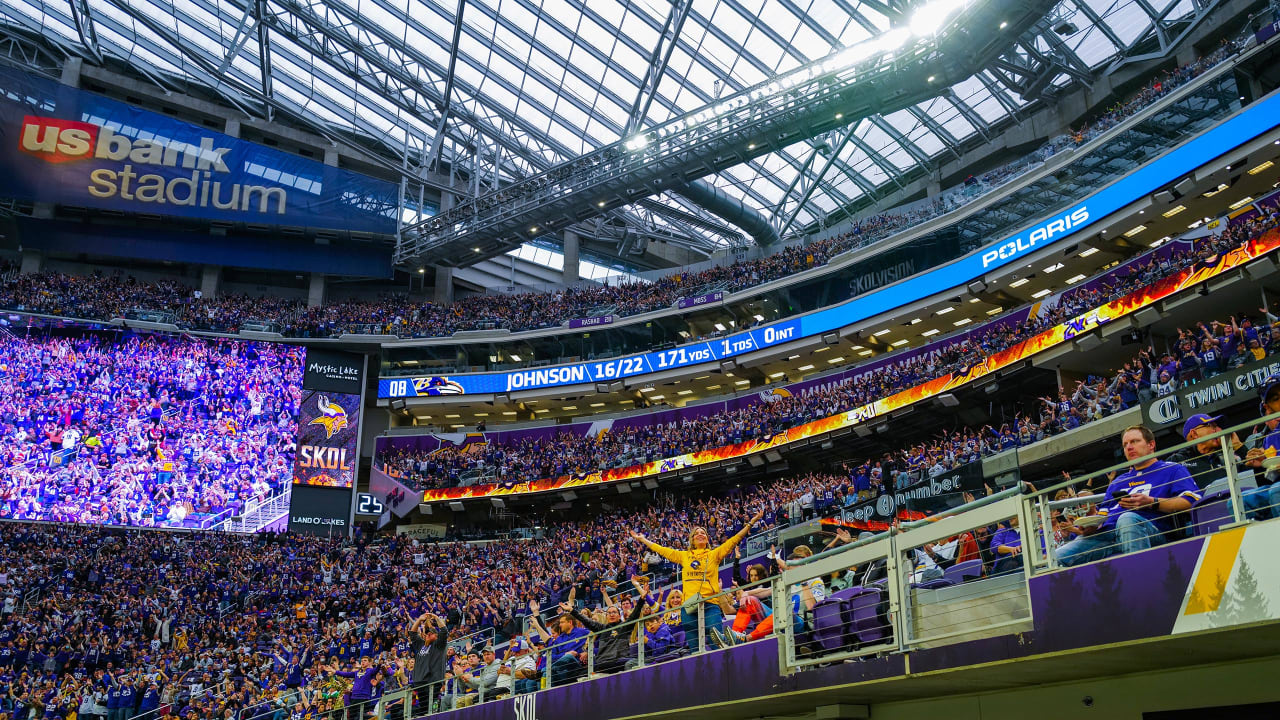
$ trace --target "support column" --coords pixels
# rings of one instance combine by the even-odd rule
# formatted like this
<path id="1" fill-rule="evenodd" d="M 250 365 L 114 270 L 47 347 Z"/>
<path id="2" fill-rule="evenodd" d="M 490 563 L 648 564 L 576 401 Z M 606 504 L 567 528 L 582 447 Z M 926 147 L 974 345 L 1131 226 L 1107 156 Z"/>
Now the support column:
<path id="1" fill-rule="evenodd" d="M 926 195 L 931 198 L 937 197 L 941 191 L 941 173 L 939 169 L 934 169 L 929 176 L 926 187 Z"/>
<path id="2" fill-rule="evenodd" d="M 1190 43 L 1186 43 L 1177 50 L 1176 55 L 1176 61 L 1180 67 L 1193 63 L 1197 57 L 1197 53 L 1195 48 Z"/>
<path id="3" fill-rule="evenodd" d="M 323 161 L 326 166 L 337 167 L 339 163 L 339 159 L 337 150 L 332 148 L 326 148 L 324 151 L 324 156 Z"/>
<path id="4" fill-rule="evenodd" d="M 43 267 L 44 256 L 42 251 L 31 249 L 24 249 L 21 257 L 20 274 L 25 275 L 40 273 Z"/>
<path id="5" fill-rule="evenodd" d="M 78 88 L 80 84 L 81 71 L 83 62 L 83 58 L 74 57 L 68 59 L 63 65 L 60 78 L 60 82 L 65 85 Z"/>
<path id="6" fill-rule="evenodd" d="M 452 303 L 454 298 L 453 278 L 454 270 L 453 266 L 446 266 L 434 265 L 435 279 L 435 283 L 433 301 L 437 304 L 442 305 Z"/>
<path id="7" fill-rule="evenodd" d="M 579 270 L 579 235 L 566 229 L 562 234 L 564 257 L 563 274 L 562 272 L 563 282 L 567 284 L 576 282 L 580 279 Z"/>
<path id="8" fill-rule="evenodd" d="M 202 267 L 201 286 L 201 294 L 204 299 L 211 299 L 216 298 L 219 290 L 222 271 L 222 267 L 217 265 L 206 265 Z"/>
<path id="9" fill-rule="evenodd" d="M 224 133 L 229 136 L 235 138 L 239 138 L 241 130 L 241 122 L 237 119 L 228 119 L 225 124 Z"/>
<path id="10" fill-rule="evenodd" d="M 326 276 L 321 273 L 311 273 L 308 294 L 308 307 L 316 307 L 321 306 L 324 302 L 325 294 Z"/>

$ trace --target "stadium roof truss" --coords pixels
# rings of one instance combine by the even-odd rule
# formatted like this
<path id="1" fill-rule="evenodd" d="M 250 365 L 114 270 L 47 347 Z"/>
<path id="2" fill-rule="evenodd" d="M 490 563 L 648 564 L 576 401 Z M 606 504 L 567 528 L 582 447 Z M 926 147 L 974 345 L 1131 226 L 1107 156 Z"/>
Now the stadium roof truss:
<path id="1" fill-rule="evenodd" d="M 123 61 L 168 91 L 192 82 L 209 88 L 250 116 L 293 122 L 331 138 L 377 147 L 389 172 L 404 173 L 409 201 L 456 178 L 475 196 L 611 143 L 890 29 L 909 18 L 914 3 L 901 0 L 123 0 L 7 0 L 0 8 L 0 21 L 18 33 L 37 34 L 55 51 L 96 64 L 112 59 Z M 820 227 L 905 186 L 1027 112 L 1028 105 L 1129 61 L 1163 56 L 1220 1 L 1216 0 L 1064 0 L 997 61 L 932 98 L 887 115 L 876 115 L 721 171 L 705 180 L 763 214 L 781 231 Z M 598 235 L 623 228 L 707 252 L 742 241 L 737 230 L 677 193 L 663 193 L 642 204 L 611 211 L 609 221 L 593 223 Z M 11 57 L 32 52 L 2 45 Z"/>

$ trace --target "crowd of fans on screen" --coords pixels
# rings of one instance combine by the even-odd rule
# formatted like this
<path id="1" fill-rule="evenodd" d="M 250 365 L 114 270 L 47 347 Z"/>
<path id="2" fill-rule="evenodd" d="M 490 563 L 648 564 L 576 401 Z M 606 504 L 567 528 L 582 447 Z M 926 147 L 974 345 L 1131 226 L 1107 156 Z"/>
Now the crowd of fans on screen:
<path id="1" fill-rule="evenodd" d="M 303 350 L 292 346 L 109 332 L 33 332 L 24 336 L 0 334 L 0 518 L 94 523 L 199 527 L 201 522 L 281 491 L 291 483 Z"/>
<path id="2" fill-rule="evenodd" d="M 749 288 L 824 264 L 842 252 L 870 244 L 898 231 L 946 213 L 1035 166 L 1058 152 L 1083 144 L 1224 60 L 1230 54 L 1226 48 L 1162 75 L 1125 102 L 1112 107 L 1092 122 L 1047 143 L 1027 158 L 967 180 L 963 186 L 925 206 L 863 218 L 848 231 L 798 247 L 790 247 L 767 257 L 710 268 L 699 272 L 678 272 L 655 281 L 568 289 L 554 292 L 471 296 L 444 306 L 397 296 L 374 300 L 349 300 L 310 308 L 298 299 L 227 294 L 205 299 L 178 281 L 140 282 L 130 277 L 110 278 L 45 272 L 22 275 L 10 268 L 0 292 L 0 308 L 97 320 L 123 317 L 136 308 L 172 313 L 180 327 L 233 333 L 249 321 L 271 322 L 285 335 L 299 337 L 327 337 L 349 332 L 369 332 L 420 337 L 440 337 L 495 324 L 516 331 L 558 326 L 567 320 L 598 314 L 601 307 L 622 317 L 668 308 L 681 299 L 715 288 L 731 292 Z"/>
<path id="3" fill-rule="evenodd" d="M 1168 275 L 1255 238 L 1280 224 L 1280 211 L 1229 226 L 1221 235 L 1200 238 L 1189 252 L 1152 253 L 1147 261 L 1119 266 L 1093 283 L 1064 292 L 1054 307 L 1046 307 L 1026 321 L 997 319 L 974 331 L 938 345 L 902 352 L 896 361 L 843 381 L 729 411 L 672 423 L 618 426 L 595 435 L 560 433 L 551 438 L 522 437 L 507 441 L 443 446 L 434 450 L 390 449 L 376 459 L 384 470 L 419 489 L 435 489 L 479 482 L 509 484 L 597 472 L 755 440 L 763 440 L 792 427 L 859 407 L 949 373 L 961 373 L 992 355 L 1101 304 L 1143 288 Z M 1260 337 L 1249 318 L 1239 323 L 1213 327 L 1217 350 L 1205 346 L 1201 337 L 1189 353 L 1183 347 L 1169 348 L 1171 360 L 1155 356 L 1155 351 L 1135 360 L 1141 380 L 1117 385 L 1093 383 L 1072 390 L 1079 416 L 1066 412 L 1043 430 L 1010 429 L 1017 442 L 1006 438 L 992 444 L 995 451 L 1057 429 L 1069 429 L 1083 420 L 1110 414 L 1134 405 L 1142 391 L 1163 394 L 1198 376 L 1204 366 L 1215 372 L 1221 366 L 1246 362 L 1254 350 L 1265 353 L 1280 340 L 1268 327 Z M 1196 353 L 1209 353 L 1210 360 L 1199 359 Z"/>

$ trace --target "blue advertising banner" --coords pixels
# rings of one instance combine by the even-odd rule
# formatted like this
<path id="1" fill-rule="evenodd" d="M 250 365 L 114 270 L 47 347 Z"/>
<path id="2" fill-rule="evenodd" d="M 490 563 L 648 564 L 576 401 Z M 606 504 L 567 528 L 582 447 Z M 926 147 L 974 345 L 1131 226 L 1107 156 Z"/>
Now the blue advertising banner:
<path id="1" fill-rule="evenodd" d="M 508 372 L 379 380 L 379 398 L 395 398 L 447 394 L 479 394 L 607 381 L 730 358 L 778 344 L 837 330 L 892 310 L 908 302 L 963 285 L 1032 252 L 1056 244 L 1196 168 L 1258 136 L 1280 126 L 1280 92 L 1262 100 L 1229 119 L 1079 202 L 1015 235 L 996 241 L 957 261 L 804 316 L 716 339 L 661 351 L 603 361 Z"/>
<path id="2" fill-rule="evenodd" d="M 243 140 L 16 70 L 0 67 L 0 196 L 128 212 L 181 216 L 223 221 L 310 227 L 393 234 L 397 226 L 399 186 Z"/>

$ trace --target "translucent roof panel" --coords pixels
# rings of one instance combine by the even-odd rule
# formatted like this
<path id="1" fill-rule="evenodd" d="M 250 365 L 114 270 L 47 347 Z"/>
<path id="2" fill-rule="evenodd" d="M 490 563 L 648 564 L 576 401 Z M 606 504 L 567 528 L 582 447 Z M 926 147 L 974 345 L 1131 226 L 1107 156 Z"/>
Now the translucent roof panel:
<path id="1" fill-rule="evenodd" d="M 78 33 L 71 2 L 10 0 L 0 6 L 0 22 L 38 32 L 94 63 L 98 53 L 123 60 L 157 78 L 174 77 L 207 85 L 244 110 L 262 111 L 263 56 L 269 57 L 273 103 L 295 117 L 373 139 L 421 160 L 443 127 L 442 158 L 470 168 L 477 145 L 501 178 L 516 179 L 621 139 L 630 127 L 656 124 L 891 28 L 890 3 L 868 0 L 297 0 L 266 0 L 261 18 L 250 3 L 219 0 L 91 0 L 88 4 L 98 47 L 90 48 Z M 1003 123 L 1031 100 L 1010 89 L 1009 77 L 984 71 L 909 109 L 844 128 L 736 166 L 706 180 L 782 225 L 793 214 L 799 226 L 895 184 L 920 168 L 953 157 L 958 145 Z M 1055 61 L 1050 90 L 1074 82 L 1061 66 L 1079 74 L 1099 71 L 1152 33 L 1157 16 L 1168 25 L 1214 5 L 1187 0 L 1062 0 L 1048 15 L 1049 26 L 1074 25 L 1075 32 L 1026 38 L 1009 53 L 1010 62 Z M 654 200 L 719 224 L 720 220 L 677 196 L 663 194 Z M 694 230 L 689 242 L 708 247 L 726 240 Z M 259 48 L 258 24 L 267 23 L 268 48 Z M 671 219 L 671 228 L 686 232 L 690 227 Z M 631 117 L 635 107 L 648 108 L 642 117 Z"/>

